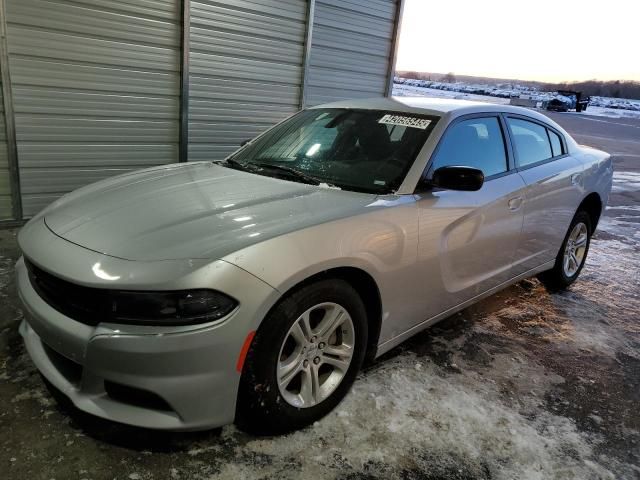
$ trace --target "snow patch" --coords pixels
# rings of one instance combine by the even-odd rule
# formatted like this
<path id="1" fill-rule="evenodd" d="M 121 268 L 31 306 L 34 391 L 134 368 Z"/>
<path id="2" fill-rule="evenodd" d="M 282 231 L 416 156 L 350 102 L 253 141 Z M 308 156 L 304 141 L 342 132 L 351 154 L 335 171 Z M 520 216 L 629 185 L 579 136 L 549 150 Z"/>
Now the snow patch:
<path id="1" fill-rule="evenodd" d="M 613 182 L 614 182 L 612 190 L 613 193 L 628 191 L 640 191 L 640 173 L 636 172 L 624 171 L 614 171 L 613 176 Z"/>
<path id="2" fill-rule="evenodd" d="M 13 263 L 10 259 L 0 256 L 0 296 L 6 296 L 6 288 L 9 283 L 10 276 L 13 271 Z"/>
<path id="3" fill-rule="evenodd" d="M 402 85 L 394 85 L 393 96 L 403 97 L 410 96 L 423 96 L 435 98 L 447 98 L 460 99 L 474 101 L 480 101 L 498 104 L 509 104 L 510 99 L 497 97 L 449 91 Z"/>
<path id="4" fill-rule="evenodd" d="M 592 440 L 583 436 L 571 420 L 542 410 L 533 396 L 522 401 L 505 404 L 498 385 L 475 372 L 462 369 L 459 375 L 445 375 L 443 368 L 431 363 L 423 364 L 412 354 L 403 354 L 358 378 L 357 392 L 351 392 L 339 409 L 311 428 L 282 437 L 248 441 L 243 447 L 243 456 L 247 453 L 298 459 L 307 478 L 334 478 L 335 472 L 363 471 L 372 465 L 400 465 L 407 469 L 451 472 L 451 468 L 468 474 L 469 478 L 524 479 L 540 480 L 552 478 L 577 479 L 615 478 L 607 468 L 591 460 L 594 456 Z M 503 354 L 497 361 L 503 364 L 505 376 L 518 376 L 528 383 L 535 382 L 535 389 L 545 389 L 563 379 L 535 371 L 528 371 L 528 366 Z M 252 470 L 242 468 L 234 462 L 223 466 L 219 476 L 249 475 Z M 274 474 L 266 464 L 261 470 L 263 475 Z M 235 436 L 235 428 L 227 427 L 226 435 Z M 417 362 L 423 366 L 419 371 L 415 367 Z"/>
<path id="5" fill-rule="evenodd" d="M 640 334 L 640 326 L 635 320 L 640 303 L 640 277 L 638 273 L 637 252 L 640 245 L 640 238 L 636 235 L 634 244 L 626 243 L 633 239 L 615 240 L 594 240 L 591 245 L 587 261 L 580 278 L 569 291 L 559 296 L 554 296 L 554 302 L 572 320 L 573 330 L 573 341 L 583 348 L 595 350 L 615 358 L 620 352 L 640 360 L 640 354 L 634 341 Z M 616 325 L 613 329 L 609 325 Z"/>
<path id="6" fill-rule="evenodd" d="M 50 407 L 55 405 L 55 401 L 51 397 L 44 394 L 43 390 L 38 388 L 39 389 L 31 389 L 23 392 L 14 396 L 11 400 L 12 403 L 22 402 L 28 400 L 36 400 L 41 406 L 46 407 Z"/>

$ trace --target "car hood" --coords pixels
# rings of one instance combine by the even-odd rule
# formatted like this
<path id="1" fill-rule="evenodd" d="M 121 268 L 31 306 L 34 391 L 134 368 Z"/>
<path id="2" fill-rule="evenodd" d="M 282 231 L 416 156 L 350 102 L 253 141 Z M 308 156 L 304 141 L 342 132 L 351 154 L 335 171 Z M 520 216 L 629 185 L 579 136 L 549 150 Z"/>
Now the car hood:
<path id="1" fill-rule="evenodd" d="M 200 162 L 152 168 L 105 180 L 83 188 L 64 197 L 45 210 L 42 215 L 48 228 L 57 235 L 80 246 L 108 255 L 124 259 L 148 261 L 193 258 L 219 258 L 258 242 L 309 226 L 356 214 L 373 201 L 375 196 L 288 181 L 230 169 L 208 162 Z"/>

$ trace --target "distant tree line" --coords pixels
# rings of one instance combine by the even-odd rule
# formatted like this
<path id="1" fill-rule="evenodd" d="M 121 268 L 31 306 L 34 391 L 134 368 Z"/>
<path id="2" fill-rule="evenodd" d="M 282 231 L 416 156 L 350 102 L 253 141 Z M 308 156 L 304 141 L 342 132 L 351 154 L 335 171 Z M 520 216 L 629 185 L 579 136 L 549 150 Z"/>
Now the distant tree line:
<path id="1" fill-rule="evenodd" d="M 569 90 L 573 90 L 580 91 L 589 96 L 599 96 L 632 99 L 640 99 L 640 82 L 634 81 L 605 81 L 589 80 L 580 82 L 570 82 L 547 84 L 543 87 L 546 91 Z"/>

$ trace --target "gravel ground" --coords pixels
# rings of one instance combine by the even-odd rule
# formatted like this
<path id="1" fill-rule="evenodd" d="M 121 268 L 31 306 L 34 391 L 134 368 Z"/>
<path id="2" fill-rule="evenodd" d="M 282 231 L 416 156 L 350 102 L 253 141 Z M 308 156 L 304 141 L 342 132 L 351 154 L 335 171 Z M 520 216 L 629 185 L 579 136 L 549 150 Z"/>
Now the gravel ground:
<path id="1" fill-rule="evenodd" d="M 553 116 L 582 141 L 615 153 L 615 191 L 580 279 L 567 293 L 549 295 L 536 280 L 523 281 L 420 334 L 366 368 L 356 382 L 354 389 L 338 409 L 313 427 L 285 436 L 267 439 L 249 436 L 232 427 L 192 434 L 168 434 L 135 429 L 92 418 L 52 399 L 25 352 L 16 329 L 22 316 L 11 273 L 18 254 L 13 230 L 0 231 L 0 473 L 3 479 L 236 479 L 253 478 L 276 479 L 540 479 L 640 479 L 640 286 L 640 122 L 592 120 L 587 117 Z"/>

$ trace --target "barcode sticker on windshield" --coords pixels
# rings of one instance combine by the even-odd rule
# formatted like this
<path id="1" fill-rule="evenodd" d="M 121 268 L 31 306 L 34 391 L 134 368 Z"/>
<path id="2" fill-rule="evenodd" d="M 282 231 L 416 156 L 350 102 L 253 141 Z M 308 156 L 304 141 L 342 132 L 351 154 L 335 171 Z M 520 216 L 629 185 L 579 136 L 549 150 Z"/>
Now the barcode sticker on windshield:
<path id="1" fill-rule="evenodd" d="M 400 115 L 390 114 L 385 114 L 377 123 L 385 124 L 403 126 L 420 129 L 424 130 L 430 125 L 431 121 L 423 118 L 413 117 Z"/>

